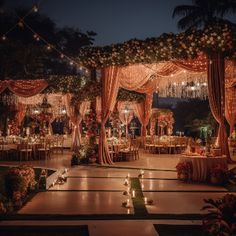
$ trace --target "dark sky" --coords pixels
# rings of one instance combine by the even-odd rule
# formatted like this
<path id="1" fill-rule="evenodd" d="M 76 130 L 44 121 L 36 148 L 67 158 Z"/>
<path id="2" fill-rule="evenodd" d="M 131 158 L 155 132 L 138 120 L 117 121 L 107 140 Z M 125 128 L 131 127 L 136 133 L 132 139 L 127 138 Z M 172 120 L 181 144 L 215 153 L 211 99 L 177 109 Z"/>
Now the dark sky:
<path id="1" fill-rule="evenodd" d="M 175 6 L 187 3 L 191 3 L 191 0 L 43 0 L 42 2 L 40 11 L 48 15 L 60 26 L 70 26 L 77 27 L 83 31 L 92 30 L 98 34 L 96 37 L 95 45 L 106 45 L 126 41 L 132 38 L 144 39 L 148 37 L 155 37 L 165 32 L 177 32 L 176 24 L 176 20 L 172 18 L 172 12 Z M 20 5 L 30 6 L 38 0 L 4 0 L 9 7 Z"/>

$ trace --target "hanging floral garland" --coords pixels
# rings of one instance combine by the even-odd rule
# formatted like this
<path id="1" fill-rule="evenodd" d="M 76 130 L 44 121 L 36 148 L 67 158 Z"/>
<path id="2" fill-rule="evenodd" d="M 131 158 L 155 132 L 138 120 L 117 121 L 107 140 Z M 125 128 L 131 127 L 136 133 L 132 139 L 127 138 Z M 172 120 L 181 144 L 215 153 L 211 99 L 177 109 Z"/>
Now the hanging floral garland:
<path id="1" fill-rule="evenodd" d="M 100 68 L 113 65 L 126 65 L 138 63 L 151 63 L 168 60 L 194 58 L 200 52 L 205 52 L 208 54 L 214 51 L 216 51 L 224 53 L 232 58 L 236 58 L 235 47 L 236 49 L 236 27 L 229 23 L 219 23 L 207 27 L 203 30 L 192 30 L 184 33 L 176 34 L 171 33 L 167 34 L 166 33 L 157 38 L 149 38 L 145 40 L 140 40 L 134 39 L 121 44 L 117 44 L 104 47 L 89 47 L 82 49 L 79 55 L 79 59 L 83 65 L 92 68 Z"/>
<path id="2" fill-rule="evenodd" d="M 142 102 L 145 98 L 145 94 L 140 93 L 133 91 L 126 90 L 121 88 L 118 93 L 117 100 L 120 101 L 129 101 L 133 102 L 131 101 Z"/>

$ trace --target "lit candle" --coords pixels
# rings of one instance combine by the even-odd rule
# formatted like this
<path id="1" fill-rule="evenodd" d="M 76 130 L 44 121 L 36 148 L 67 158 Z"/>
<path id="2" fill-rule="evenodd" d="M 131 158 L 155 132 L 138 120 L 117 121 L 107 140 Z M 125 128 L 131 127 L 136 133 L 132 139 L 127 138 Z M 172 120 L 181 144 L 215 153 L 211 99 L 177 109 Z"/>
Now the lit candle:
<path id="1" fill-rule="evenodd" d="M 64 171 L 66 174 L 68 170 L 67 169 L 66 167 Z"/>
<path id="2" fill-rule="evenodd" d="M 127 177 L 130 178 L 130 173 L 128 173 Z"/>
<path id="3" fill-rule="evenodd" d="M 129 207 L 130 205 L 130 199 L 127 199 L 127 202 L 126 207 Z"/>
<path id="4" fill-rule="evenodd" d="M 147 197 L 144 197 L 144 204 L 147 204 Z"/>
<path id="5" fill-rule="evenodd" d="M 128 179 L 126 177 L 124 184 L 126 186 L 128 186 Z"/>
<path id="6" fill-rule="evenodd" d="M 128 210 L 127 208 L 127 214 L 130 214 L 131 213 L 129 208 Z"/>
<path id="7" fill-rule="evenodd" d="M 143 175 L 144 175 L 144 170 L 140 170 L 140 174 Z"/>
<path id="8" fill-rule="evenodd" d="M 144 184 L 141 184 L 141 188 L 144 189 Z"/>
<path id="9" fill-rule="evenodd" d="M 135 198 L 135 190 L 132 190 L 132 197 Z"/>
<path id="10" fill-rule="evenodd" d="M 130 193 L 130 187 L 128 187 L 127 190 L 128 196 Z"/>

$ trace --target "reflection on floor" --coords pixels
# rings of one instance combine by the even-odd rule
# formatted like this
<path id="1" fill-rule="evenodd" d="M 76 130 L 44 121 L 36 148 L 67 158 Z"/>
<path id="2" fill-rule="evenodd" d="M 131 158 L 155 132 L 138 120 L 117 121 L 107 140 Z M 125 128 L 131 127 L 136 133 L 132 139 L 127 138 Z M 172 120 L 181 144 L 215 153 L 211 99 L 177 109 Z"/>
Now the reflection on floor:
<path id="1" fill-rule="evenodd" d="M 106 221 L 98 220 L 65 221 L 56 220 L 48 222 L 35 220 L 33 223 L 35 225 L 45 224 L 58 225 L 64 224 L 69 225 L 78 225 L 88 224 L 90 236 L 101 235 L 152 235 L 157 235 L 155 230 L 153 224 L 201 224 L 200 220 L 179 220 L 170 217 L 173 215 L 191 214 L 190 215 L 205 213 L 201 209 L 204 203 L 203 198 L 217 198 L 223 196 L 227 190 L 222 187 L 203 184 L 184 183 L 177 180 L 176 177 L 175 167 L 179 159 L 179 155 L 158 155 L 142 153 L 139 161 L 130 162 L 117 162 L 110 168 L 102 166 L 79 166 L 70 168 L 71 153 L 68 151 L 61 155 L 54 155 L 50 160 L 44 161 L 33 161 L 29 163 L 35 166 L 46 166 L 52 168 L 69 168 L 67 182 L 62 185 L 57 185 L 44 192 L 39 193 L 19 211 L 19 215 L 23 216 L 32 215 L 56 215 L 65 216 L 64 220 L 70 215 L 76 216 L 91 215 L 99 220 L 99 215 L 108 215 Z M 122 194 L 127 188 L 124 184 L 124 179 L 128 175 L 133 178 L 137 178 L 140 172 L 140 169 L 144 169 L 144 177 L 140 180 L 143 196 L 153 200 L 154 204 L 146 207 L 149 220 L 137 220 L 128 217 L 135 217 L 135 210 L 130 197 L 130 204 L 131 208 L 122 207 L 122 203 L 126 201 L 128 197 Z M 29 221 L 4 221 L 0 222 L 0 226 L 6 225 L 29 224 L 33 224 Z M 164 215 L 170 218 L 167 220 L 154 220 L 157 215 Z M 110 220 L 116 215 L 122 215 L 124 220 Z M 147 218 L 146 214 L 143 219 Z M 230 168 L 234 167 L 231 164 Z"/>

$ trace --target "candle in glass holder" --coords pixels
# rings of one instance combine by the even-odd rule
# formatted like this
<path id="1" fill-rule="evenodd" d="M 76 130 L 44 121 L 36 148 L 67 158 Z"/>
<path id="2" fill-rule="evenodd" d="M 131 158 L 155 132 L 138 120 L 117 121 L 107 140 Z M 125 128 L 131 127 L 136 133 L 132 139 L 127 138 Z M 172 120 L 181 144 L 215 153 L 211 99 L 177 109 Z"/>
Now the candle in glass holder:
<path id="1" fill-rule="evenodd" d="M 136 193 L 135 195 L 135 190 L 132 190 L 132 197 L 135 198 L 135 197 Z"/>
<path id="2" fill-rule="evenodd" d="M 126 206 L 126 207 L 130 207 L 130 199 L 127 199 Z"/>
<path id="3" fill-rule="evenodd" d="M 146 206 L 147 202 L 147 197 L 144 197 L 144 203 Z"/>

